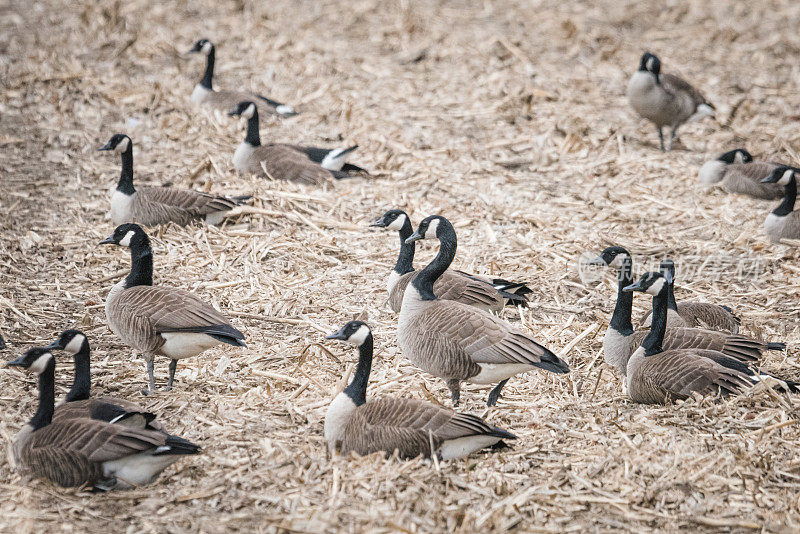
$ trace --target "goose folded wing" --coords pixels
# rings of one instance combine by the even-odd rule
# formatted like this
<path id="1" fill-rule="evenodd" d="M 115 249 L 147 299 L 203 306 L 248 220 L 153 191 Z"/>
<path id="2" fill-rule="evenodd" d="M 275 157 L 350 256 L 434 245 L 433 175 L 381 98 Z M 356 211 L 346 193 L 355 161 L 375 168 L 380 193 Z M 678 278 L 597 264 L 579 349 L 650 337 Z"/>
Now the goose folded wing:
<path id="1" fill-rule="evenodd" d="M 694 392 L 704 395 L 714 395 L 719 393 L 726 396 L 738 393 L 752 384 L 747 375 L 736 369 L 722 364 L 715 360 L 716 351 L 693 350 L 691 351 L 673 351 L 662 353 L 662 357 L 647 357 L 639 370 L 640 374 L 655 386 L 678 398 L 684 398 L 689 396 Z"/>
<path id="2" fill-rule="evenodd" d="M 310 184 L 320 184 L 330 180 L 332 176 L 331 172 L 323 168 L 309 159 L 306 154 L 285 145 L 265 145 L 255 153 L 267 173 L 274 179 L 291 181 Z"/>
<path id="3" fill-rule="evenodd" d="M 447 271 L 439 279 L 433 288 L 439 298 L 451 300 L 458 300 L 467 304 L 490 307 L 496 304 L 500 295 L 495 288 L 489 284 L 471 277 L 459 271 L 451 272 Z"/>
<path id="4" fill-rule="evenodd" d="M 710 104 L 706 99 L 703 94 L 686 81 L 679 77 L 671 74 L 661 74 L 660 77 L 663 88 L 669 93 L 676 96 L 680 96 L 682 94 L 688 95 L 693 102 L 697 106 L 704 103 L 710 106 Z"/>
<path id="5" fill-rule="evenodd" d="M 147 188 L 145 192 L 149 202 L 161 205 L 164 210 L 178 209 L 183 210 L 194 217 L 198 217 L 213 213 L 232 210 L 236 205 L 235 201 L 221 196 L 198 191 L 163 187 L 161 188 Z"/>

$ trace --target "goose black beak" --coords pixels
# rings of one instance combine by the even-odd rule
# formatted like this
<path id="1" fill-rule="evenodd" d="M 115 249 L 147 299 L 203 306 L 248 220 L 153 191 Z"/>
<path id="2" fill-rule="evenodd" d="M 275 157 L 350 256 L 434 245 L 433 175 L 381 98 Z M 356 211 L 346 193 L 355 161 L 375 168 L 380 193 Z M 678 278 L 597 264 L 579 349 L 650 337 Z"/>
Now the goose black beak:
<path id="1" fill-rule="evenodd" d="M 6 366 L 24 366 L 25 364 L 24 360 L 24 356 L 22 356 L 14 360 L 6 362 Z"/>
<path id="2" fill-rule="evenodd" d="M 98 243 L 99 245 L 116 244 L 116 242 L 114 239 L 113 235 L 104 239 L 100 242 Z"/>
<path id="3" fill-rule="evenodd" d="M 424 239 L 424 235 L 423 237 L 418 231 L 416 231 L 404 241 L 406 242 L 404 243 L 408 244 Z"/>
<path id="4" fill-rule="evenodd" d="M 764 178 L 759 182 L 761 183 L 775 183 L 778 181 L 779 177 L 782 173 L 773 172 L 768 176 Z"/>
<path id="5" fill-rule="evenodd" d="M 54 349 L 63 350 L 64 347 L 61 344 L 60 340 L 57 340 L 44 347 L 46 349 Z"/>
<path id="6" fill-rule="evenodd" d="M 228 111 L 227 115 L 230 116 L 235 116 L 239 115 L 238 109 L 233 109 L 229 111 Z"/>
<path id="7" fill-rule="evenodd" d="M 369 224 L 369 227 L 385 227 L 387 226 L 385 221 L 383 217 L 380 218 L 375 220 Z"/>
<path id="8" fill-rule="evenodd" d="M 340 329 L 340 330 L 334 333 L 330 334 L 326 336 L 326 339 L 333 340 L 347 340 L 347 337 L 344 332 L 344 329 Z"/>
<path id="9" fill-rule="evenodd" d="M 110 140 L 107 144 L 97 150 L 100 151 L 108 151 L 113 150 L 113 146 L 112 148 Z"/>
<path id="10" fill-rule="evenodd" d="M 587 265 L 598 266 L 607 266 L 607 265 L 606 261 L 601 257 L 603 256 L 598 256 L 586 262 Z"/>
<path id="11" fill-rule="evenodd" d="M 641 281 L 638 281 L 633 284 L 627 286 L 623 288 L 623 291 L 628 292 L 639 291 L 643 290 L 642 289 Z"/>

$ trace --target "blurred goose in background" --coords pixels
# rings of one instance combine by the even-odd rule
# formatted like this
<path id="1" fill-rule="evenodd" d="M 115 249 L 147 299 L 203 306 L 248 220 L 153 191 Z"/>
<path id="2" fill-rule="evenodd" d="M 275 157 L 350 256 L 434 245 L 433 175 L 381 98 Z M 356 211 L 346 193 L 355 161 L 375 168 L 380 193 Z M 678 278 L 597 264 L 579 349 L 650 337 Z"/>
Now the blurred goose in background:
<path id="1" fill-rule="evenodd" d="M 425 218 L 414 233 L 405 241 L 409 243 L 426 238 L 439 238 L 440 248 L 435 259 L 415 277 L 406 288 L 398 320 L 398 344 L 404 355 L 419 368 L 446 381 L 454 405 L 458 405 L 460 397 L 460 385 L 463 380 L 479 384 L 497 384 L 490 393 L 487 402 L 489 406 L 495 405 L 509 377 L 539 368 L 558 374 L 569 373 L 569 366 L 562 359 L 521 331 L 489 312 L 460 302 L 437 298 L 433 290 L 435 282 L 450 266 L 455 256 L 457 245 L 456 233 L 450 222 L 443 217 L 436 215 Z"/>
<path id="2" fill-rule="evenodd" d="M 754 161 L 752 155 L 744 149 L 740 148 L 722 154 L 719 158 L 706 162 L 701 168 L 698 174 L 698 178 L 701 183 L 710 186 L 722 182 L 722 186 L 727 192 L 747 195 L 755 198 L 771 200 L 781 198 L 783 194 L 783 189 L 780 185 L 762 183 L 763 179 L 771 174 L 779 165 L 762 161 Z"/>
<path id="3" fill-rule="evenodd" d="M 590 261 L 590 264 L 610 266 L 617 269 L 618 279 L 617 301 L 603 341 L 604 360 L 625 377 L 629 358 L 649 334 L 648 330 L 634 331 L 631 320 L 632 314 L 633 294 L 624 289 L 634 283 L 631 257 L 627 250 L 622 247 L 607 247 L 601 255 Z M 706 329 L 669 326 L 669 321 L 662 342 L 662 348 L 667 349 L 694 348 L 715 350 L 746 363 L 758 361 L 766 350 L 785 350 L 785 343 L 767 343 L 751 338 Z M 662 273 L 669 284 L 672 274 Z"/>
<path id="4" fill-rule="evenodd" d="M 273 179 L 290 181 L 309 184 L 324 184 L 332 178 L 340 179 L 351 177 L 351 173 L 367 173 L 360 167 L 347 163 L 347 159 L 358 146 L 354 145 L 348 148 L 328 149 L 278 143 L 261 144 L 259 129 L 259 112 L 256 105 L 251 101 L 243 101 L 229 111 L 229 115 L 247 118 L 247 132 L 244 140 L 237 148 L 233 157 L 234 167 L 242 173 L 265 175 Z"/>
<path id="5" fill-rule="evenodd" d="M 34 348 L 6 365 L 21 367 L 38 375 L 39 389 L 39 403 L 35 415 L 16 435 L 12 443 L 12 452 L 16 464 L 34 475 L 65 487 L 70 487 L 87 485 L 100 490 L 127 489 L 150 483 L 167 467 L 182 457 L 199 453 L 199 447 L 185 439 L 154 430 L 133 427 L 85 417 L 53 419 L 55 407 L 55 360 L 47 348 Z"/>
<path id="6" fill-rule="evenodd" d="M 457 301 L 493 312 L 499 312 L 506 305 L 518 305 L 527 306 L 526 294 L 532 293 L 526 284 L 513 282 L 498 278 L 483 277 L 448 268 L 435 282 L 434 291 L 438 298 Z M 414 232 L 408 216 L 403 210 L 393 209 L 388 211 L 370 225 L 397 231 L 400 237 L 400 249 L 398 259 L 388 278 L 387 285 L 390 307 L 397 314 L 400 310 L 406 287 L 419 273 L 414 270 L 413 263 L 415 252 L 415 242 L 405 242 Z"/>
<path id="7" fill-rule="evenodd" d="M 766 218 L 764 225 L 767 234 L 773 243 L 778 243 L 782 238 L 795 239 L 800 239 L 800 211 L 795 211 L 794 208 L 797 196 L 797 178 L 798 168 L 782 166 L 773 171 L 768 177 L 764 178 L 763 182 L 778 184 L 784 187 L 784 196 L 782 202 Z"/>
<path id="8" fill-rule="evenodd" d="M 352 381 L 331 403 L 325 416 L 324 433 L 330 450 L 345 453 L 355 452 L 360 455 L 383 451 L 390 454 L 397 450 L 400 458 L 429 457 L 436 453 L 438 458 L 446 460 L 463 457 L 484 448 L 497 445 L 504 439 L 517 439 L 514 434 L 489 424 L 479 417 L 473 415 L 455 412 L 442 406 L 413 399 L 385 397 L 367 401 L 366 393 L 373 357 L 373 335 L 368 326 L 360 321 L 351 321 L 326 338 L 344 341 L 359 348 L 359 359 Z"/>
<path id="9" fill-rule="evenodd" d="M 114 151 L 120 153 L 122 164 L 121 176 L 111 197 L 110 216 L 115 225 L 134 222 L 147 226 L 151 226 L 173 222 L 181 226 L 189 225 L 193 220 L 203 220 L 209 224 L 219 224 L 225 217 L 238 215 L 237 206 L 251 196 L 242 196 L 229 198 L 197 191 L 168 187 L 141 186 L 135 189 L 133 185 L 133 142 L 126 134 L 115 134 L 100 151 Z"/>
<path id="10" fill-rule="evenodd" d="M 661 73 L 661 64 L 659 58 L 648 52 L 641 57 L 639 69 L 630 79 L 627 90 L 627 96 L 630 104 L 639 115 L 655 124 L 659 136 L 661 151 L 671 150 L 678 128 L 685 123 L 699 119 L 705 116 L 715 117 L 715 107 L 697 90 L 684 80 L 674 75 Z M 663 127 L 670 127 L 669 143 L 665 149 Z"/>
<path id="11" fill-rule="evenodd" d="M 125 224 L 116 228 L 112 235 L 103 240 L 100 244 L 111 244 L 129 248 L 131 253 L 131 270 L 129 275 L 112 288 L 106 299 L 105 308 L 107 321 L 110 328 L 123 342 L 142 353 L 147 365 L 149 388 L 142 390 L 146 395 L 154 390 L 154 357 L 159 354 L 170 358 L 168 392 L 172 387 L 178 360 L 194 356 L 221 343 L 245 348 L 244 334 L 232 326 L 226 317 L 192 293 L 176 288 L 153 285 L 153 258 L 149 238 L 141 227 L 135 224 Z"/>
<path id="12" fill-rule="evenodd" d="M 639 281 L 626 287 L 625 291 L 645 292 L 653 296 L 653 326 L 641 345 L 630 358 L 627 365 L 626 384 L 629 397 L 636 402 L 650 404 L 662 404 L 679 399 L 686 399 L 694 393 L 702 395 L 720 395 L 724 397 L 741 393 L 759 381 L 767 380 L 784 390 L 794 393 L 798 392 L 798 384 L 792 381 L 782 380 L 753 369 L 744 363 L 717 351 L 697 348 L 665 349 L 663 343 L 667 325 L 667 309 L 668 287 L 667 281 L 661 273 L 651 272 L 643 275 Z"/>
<path id="13" fill-rule="evenodd" d="M 201 53 L 206 56 L 206 66 L 203 76 L 192 92 L 191 101 L 197 104 L 205 105 L 223 112 L 227 111 L 241 101 L 246 100 L 255 102 L 262 114 L 272 114 L 284 117 L 290 117 L 298 114 L 292 107 L 258 94 L 238 91 L 215 90 L 212 84 L 215 62 L 215 45 L 206 38 L 197 41 L 188 53 Z"/>

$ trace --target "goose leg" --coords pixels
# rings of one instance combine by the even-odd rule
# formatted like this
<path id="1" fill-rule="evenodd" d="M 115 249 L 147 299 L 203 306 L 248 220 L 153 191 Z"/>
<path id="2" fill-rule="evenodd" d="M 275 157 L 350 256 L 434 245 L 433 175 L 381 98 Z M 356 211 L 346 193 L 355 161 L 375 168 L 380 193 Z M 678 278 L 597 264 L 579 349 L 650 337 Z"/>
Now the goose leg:
<path id="1" fill-rule="evenodd" d="M 663 153 L 666 151 L 664 141 L 664 139 L 662 127 L 658 126 L 657 129 L 659 137 L 660 143 L 660 147 Z"/>
<path id="2" fill-rule="evenodd" d="M 677 132 L 678 126 L 674 126 L 676 127 L 671 128 L 670 135 L 668 150 L 671 151 L 672 149 L 673 143 Z"/>
<path id="3" fill-rule="evenodd" d="M 458 406 L 460 398 L 460 380 L 456 379 L 452 379 L 447 381 L 447 386 L 451 393 L 451 398 L 454 406 Z"/>
<path id="4" fill-rule="evenodd" d="M 142 389 L 142 392 L 145 396 L 155 391 L 154 370 L 154 357 L 146 357 L 147 370 L 149 379 L 149 387 Z"/>
<path id="5" fill-rule="evenodd" d="M 501 391 L 508 381 L 510 379 L 505 379 L 499 383 L 495 388 L 493 388 L 488 397 L 487 402 L 487 406 L 492 406 L 496 405 L 497 401 L 501 395 Z"/>
<path id="6" fill-rule="evenodd" d="M 178 360 L 176 359 L 171 359 L 169 366 L 169 377 L 167 386 L 166 390 L 169 391 L 172 389 L 173 382 L 176 369 Z"/>

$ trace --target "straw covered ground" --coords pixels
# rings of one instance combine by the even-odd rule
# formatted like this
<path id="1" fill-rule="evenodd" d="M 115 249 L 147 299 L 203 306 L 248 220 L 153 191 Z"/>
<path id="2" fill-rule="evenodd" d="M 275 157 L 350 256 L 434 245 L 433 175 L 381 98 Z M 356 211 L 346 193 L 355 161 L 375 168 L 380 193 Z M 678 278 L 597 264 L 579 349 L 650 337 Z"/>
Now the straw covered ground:
<path id="1" fill-rule="evenodd" d="M 747 333 L 789 343 L 788 351 L 770 353 L 764 368 L 798 380 L 800 253 L 796 247 L 769 244 L 761 227 L 771 203 L 700 189 L 695 173 L 704 160 L 743 144 L 754 154 L 796 163 L 798 144 L 800 4 L 787 0 L 756 2 L 514 1 L 324 1 L 0 1 L 0 328 L 9 345 L 6 360 L 72 326 L 86 331 L 93 345 L 94 391 L 132 398 L 161 415 L 170 430 L 204 446 L 202 455 L 175 463 L 151 486 L 127 492 L 93 494 L 20 477 L 5 458 L 0 465 L 0 529 L 10 532 L 67 531 L 187 532 L 578 531 L 632 530 L 795 531 L 800 527 L 799 401 L 763 389 L 725 403 L 704 398 L 668 407 L 645 407 L 626 400 L 618 377 L 602 361 L 601 342 L 614 302 L 617 281 L 611 271 L 582 277 L 577 259 L 615 243 L 636 253 L 638 273 L 668 255 L 678 262 L 678 296 L 734 306 Z M 355 364 L 355 351 L 323 339 L 353 316 L 365 317 L 375 330 L 377 351 L 370 394 L 416 397 L 450 405 L 443 382 L 416 370 L 396 349 L 396 318 L 386 306 L 385 281 L 397 252 L 398 236 L 366 225 L 391 207 L 405 208 L 415 223 L 433 212 L 448 216 L 459 232 L 457 268 L 529 281 L 534 290 L 531 309 L 504 313 L 570 362 L 569 376 L 532 373 L 511 379 L 497 408 L 485 411 L 487 388 L 465 386 L 462 407 L 520 435 L 512 449 L 438 464 L 381 457 L 328 459 L 321 431 L 325 408 Z M 218 228 L 199 225 L 152 230 L 157 282 L 195 291 L 227 314 L 247 334 L 248 349 L 217 348 L 180 363 L 174 392 L 143 398 L 144 364 L 106 328 L 103 303 L 106 292 L 129 268 L 126 250 L 96 245 L 113 230 L 107 215 L 109 193 L 119 173 L 118 156 L 96 150 L 118 131 L 133 137 L 137 181 L 254 195 L 258 214 L 240 217 Z M 188 101 L 204 60 L 184 54 L 202 36 L 217 42 L 217 86 L 255 89 L 302 111 L 294 120 L 262 120 L 262 138 L 328 146 L 361 145 L 354 160 L 374 174 L 316 189 L 236 175 L 230 157 L 243 136 L 242 124 L 200 113 Z M 653 127 L 633 115 L 623 93 L 643 50 L 659 53 L 665 72 L 677 72 L 696 84 L 718 108 L 718 118 L 684 127 L 679 149 L 662 155 Z M 35 379 L 9 369 L 0 371 L 0 436 L 8 442 L 35 410 Z M 71 363 L 62 357 L 57 368 L 58 396 L 72 380 Z M 431 258 L 436 248 L 429 241 L 418 247 L 417 265 Z M 157 359 L 157 381 L 166 381 L 166 359 Z M 649 308 L 649 298 L 635 301 L 637 314 Z"/>

